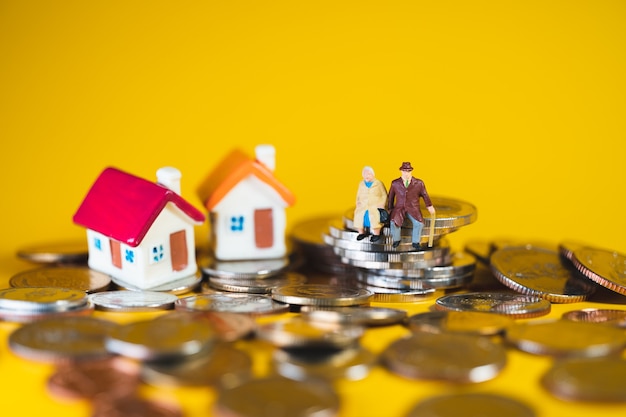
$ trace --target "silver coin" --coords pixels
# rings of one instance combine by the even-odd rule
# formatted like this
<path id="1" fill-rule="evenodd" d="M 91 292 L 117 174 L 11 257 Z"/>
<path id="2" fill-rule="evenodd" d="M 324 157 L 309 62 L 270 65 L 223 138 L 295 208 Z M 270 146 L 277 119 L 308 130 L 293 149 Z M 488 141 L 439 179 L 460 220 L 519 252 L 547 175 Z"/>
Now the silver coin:
<path id="1" fill-rule="evenodd" d="M 216 259 L 209 255 L 205 255 L 198 260 L 199 266 L 205 275 L 223 278 L 245 278 L 249 279 L 269 277 L 283 273 L 290 267 L 290 258 L 286 256 L 277 258 L 253 260 L 227 261 L 221 261 Z"/>
<path id="2" fill-rule="evenodd" d="M 485 312 L 501 314 L 517 318 L 529 318 L 542 316 L 548 314 L 551 310 L 551 302 L 537 296 L 527 295 L 516 293 L 494 292 L 472 292 L 470 293 L 444 295 L 436 300 L 436 308 L 453 311 L 468 311 Z"/>
<path id="3" fill-rule="evenodd" d="M 626 362 L 623 358 L 606 357 L 588 359 L 582 358 L 568 359 L 555 362 L 552 366 L 541 378 L 541 383 L 544 388 L 556 397 L 568 401 L 581 401 L 597 403 L 625 403 L 626 399 Z"/>
<path id="4" fill-rule="evenodd" d="M 528 353 L 561 357 L 600 357 L 621 353 L 626 346 L 626 335 L 622 329 L 616 327 L 583 322 L 577 322 L 565 320 L 549 320 L 551 321 L 517 323 L 510 327 L 505 334 L 505 339 L 509 345 L 514 346 L 520 350 Z"/>
<path id="5" fill-rule="evenodd" d="M 85 306 L 88 302 L 88 296 L 84 291 L 73 289 L 54 287 L 25 287 L 23 288 L 13 288 L 0 290 L 0 309 L 8 311 L 14 311 L 18 313 L 47 312 L 61 312 Z"/>
<path id="6" fill-rule="evenodd" d="M 430 397 L 418 403 L 410 409 L 404 417 L 455 417 L 459 416 L 470 417 L 536 417 L 536 414 L 531 407 L 517 400 L 493 394 L 479 393 L 459 393 L 453 394 Z"/>
<path id="7" fill-rule="evenodd" d="M 405 278 L 390 276 L 382 276 L 370 273 L 366 270 L 360 269 L 355 272 L 357 280 L 368 285 L 392 289 L 405 290 L 430 289 L 445 289 L 462 287 L 471 282 L 473 278 L 473 272 L 460 275 L 441 278 Z"/>
<path id="8" fill-rule="evenodd" d="M 357 269 L 361 276 L 365 275 L 379 277 L 389 277 L 400 278 L 400 281 L 407 281 L 405 285 L 409 285 L 414 278 L 434 279 L 443 278 L 441 279 L 452 278 L 473 273 L 476 267 L 475 257 L 469 254 L 462 252 L 456 252 L 452 254 L 451 263 L 444 265 L 422 268 L 418 268 L 406 270 L 392 269 L 384 269 L 380 270 L 370 269 Z"/>
<path id="9" fill-rule="evenodd" d="M 271 296 L 274 300 L 289 304 L 302 305 L 331 306 L 349 306 L 367 304 L 372 294 L 371 292 L 363 289 L 351 288 L 321 284 L 303 284 L 278 287 L 273 290 Z"/>
<path id="10" fill-rule="evenodd" d="M 438 266 L 449 265 L 452 259 L 450 255 L 446 255 L 439 257 L 434 257 L 428 260 L 411 262 L 389 262 L 381 261 L 359 260 L 341 257 L 342 262 L 352 266 L 366 269 L 389 270 L 400 270 L 404 271 Z"/>
<path id="11" fill-rule="evenodd" d="M 9 337 L 9 348 L 18 356 L 31 360 L 46 362 L 58 362 L 80 360 L 92 360 L 112 356 L 105 346 L 105 338 L 119 326 L 109 321 L 88 317 L 64 317 L 41 320 L 24 325 L 13 332 Z"/>
<path id="12" fill-rule="evenodd" d="M 222 342 L 232 342 L 246 338 L 253 334 L 256 327 L 256 323 L 255 319 L 252 315 L 226 312 L 210 311 L 195 311 L 178 310 L 156 317 L 155 320 L 166 319 L 174 319 L 179 315 L 187 316 L 187 320 L 203 323 L 207 327 L 211 329 Z"/>
<path id="13" fill-rule="evenodd" d="M 305 383 L 280 376 L 270 376 L 261 378 L 252 379 L 234 387 L 220 391 L 211 411 L 216 416 L 243 416 L 266 417 L 289 416 L 332 417 L 338 414 L 340 406 L 340 398 L 329 381 L 311 378 Z"/>
<path id="14" fill-rule="evenodd" d="M 460 383 L 476 383 L 494 379 L 506 365 L 506 351 L 503 346 L 483 337 L 448 333 L 435 334 L 431 333 L 421 333 L 407 338 L 397 339 L 381 352 L 380 360 L 387 369 L 396 374 L 412 379 L 441 380 Z"/>
<path id="15" fill-rule="evenodd" d="M 492 271 L 498 280 L 508 287 L 523 294 L 536 295 L 555 303 L 569 303 L 583 301 L 588 298 L 595 292 L 596 288 L 594 284 L 576 275 L 564 265 L 557 251 L 534 246 L 533 245 L 505 247 L 497 250 L 492 254 L 490 262 Z"/>
<path id="16" fill-rule="evenodd" d="M 414 303 L 431 300 L 442 294 L 433 288 L 423 289 L 412 289 L 408 290 L 400 289 L 394 289 L 372 286 L 357 282 L 357 286 L 373 293 L 371 300 L 372 302 L 391 303 Z"/>
<path id="17" fill-rule="evenodd" d="M 29 287 L 57 287 L 62 288 L 75 289 L 90 293 L 102 291 L 106 290 L 111 282 L 111 277 L 101 272 L 93 270 L 85 266 L 47 266 L 21 272 L 12 276 L 9 282 L 10 286 L 18 288 Z"/>
<path id="18" fill-rule="evenodd" d="M 252 293 L 259 294 L 270 294 L 273 289 L 280 286 L 289 285 L 302 284 L 306 282 L 307 278 L 303 274 L 292 272 L 286 272 L 279 275 L 263 278 L 252 279 L 234 278 L 230 278 L 208 277 L 208 284 L 212 287 L 219 290 L 234 292 Z"/>
<path id="19" fill-rule="evenodd" d="M 343 349 L 324 349 L 319 347 L 307 348 L 274 349 L 272 356 L 272 365 L 278 374 L 290 379 L 301 381 L 305 381 L 311 378 L 320 378 L 329 380 L 344 379 L 352 381 L 363 380 L 377 363 L 377 356 L 370 351 L 359 346 Z"/>
<path id="20" fill-rule="evenodd" d="M 105 341 L 106 348 L 109 352 L 135 359 L 149 361 L 172 360 L 180 359 L 194 355 L 209 349 L 214 346 L 218 339 L 214 331 L 203 323 L 185 315 L 168 315 L 157 320 L 153 319 L 138 321 L 118 326 L 108 335 Z"/>
<path id="21" fill-rule="evenodd" d="M 400 323 L 407 317 L 407 311 L 399 309 L 380 307 L 339 307 L 323 308 L 311 306 L 303 306 L 301 310 L 301 316 L 306 320 L 314 322 L 331 323 L 350 324 L 366 326 L 379 326 L 390 325 Z"/>
<path id="22" fill-rule="evenodd" d="M 161 285 L 144 289 L 138 287 L 132 284 L 126 283 L 118 278 L 112 277 L 113 283 L 117 285 L 118 288 L 123 290 L 140 291 L 168 292 L 172 294 L 184 294 L 192 291 L 199 286 L 202 280 L 202 276 L 200 272 L 197 273 L 188 277 L 177 279 Z"/>
<path id="23" fill-rule="evenodd" d="M 317 323 L 305 320 L 300 317 L 292 317 L 286 319 L 258 325 L 256 332 L 257 338 L 267 341 L 275 346 L 283 348 L 288 347 L 321 347 L 344 348 L 354 346 L 363 335 L 365 331 L 363 327 L 357 325 Z"/>
<path id="24" fill-rule="evenodd" d="M 431 196 L 431 201 L 436 211 L 435 225 L 435 229 L 439 228 L 444 229 L 456 229 L 470 224 L 476 221 L 477 217 L 477 208 L 471 203 L 456 199 L 438 196 Z M 428 231 L 430 227 L 430 213 L 423 209 L 422 212 L 424 219 L 424 231 Z M 351 222 L 353 218 L 354 210 L 353 208 L 345 212 L 344 219 Z M 405 222 L 404 227 L 410 227 L 410 222 Z"/>
<path id="25" fill-rule="evenodd" d="M 275 301 L 269 295 L 255 294 L 233 293 L 223 293 L 221 294 L 204 294 L 191 296 L 179 299 L 175 304 L 176 309 L 191 311 L 214 311 L 236 313 L 242 313 L 256 315 L 277 314 L 289 311 L 289 305 Z"/>
<path id="26" fill-rule="evenodd" d="M 79 317 L 90 316 L 94 311 L 94 307 L 92 303 L 88 302 L 87 303 L 76 307 L 72 307 L 59 311 L 48 311 L 44 310 L 40 311 L 24 311 L 12 309 L 0 309 L 0 320 L 7 322 L 24 323 L 31 323 L 36 321 L 56 318 L 73 317 Z"/>
<path id="27" fill-rule="evenodd" d="M 120 312 L 137 311 L 145 311 L 166 310 L 174 308 L 174 303 L 179 299 L 176 295 L 160 292 L 119 290 L 121 291 L 110 291 L 101 293 L 93 294 L 89 297 L 91 302 L 94 304 L 96 309 L 106 311 Z"/>
<path id="28" fill-rule="evenodd" d="M 513 319 L 507 316 L 482 312 L 458 311 L 432 311 L 428 312 L 420 313 L 408 317 L 405 324 L 413 332 L 428 332 L 435 333 L 448 332 L 489 336 L 502 334 L 507 328 L 513 324 Z"/>
<path id="29" fill-rule="evenodd" d="M 345 239 L 336 237 L 326 234 L 323 235 L 323 239 L 326 244 L 334 248 L 356 251 L 377 252 L 411 252 L 416 250 L 412 245 L 410 238 L 403 239 L 397 247 L 393 248 L 393 242 L 391 238 L 385 238 L 381 237 L 379 241 L 373 243 L 368 240 L 357 241 L 356 238 L 357 232 L 349 232 L 354 234 L 354 239 Z"/>
<path id="30" fill-rule="evenodd" d="M 424 250 L 417 250 L 401 252 L 372 252 L 357 250 L 351 250 L 335 247 L 334 252 L 339 256 L 353 260 L 363 261 L 410 263 L 421 264 L 419 263 L 435 260 L 437 265 L 441 265 L 443 259 L 446 259 L 450 254 L 450 247 L 447 240 L 441 240 L 437 246 Z"/>
<path id="31" fill-rule="evenodd" d="M 252 378 L 252 359 L 249 354 L 228 343 L 218 343 L 210 352 L 193 357 L 183 361 L 173 361 L 143 362 L 141 370 L 142 380 L 152 385 L 172 387 L 197 387 L 206 386 L 227 387 Z"/>
<path id="32" fill-rule="evenodd" d="M 572 260 L 575 267 L 584 275 L 591 280 L 610 290 L 626 296 L 626 256 L 618 252 L 602 249 L 586 247 L 582 247 L 574 251 Z"/>
<path id="33" fill-rule="evenodd" d="M 86 240 L 83 239 L 75 241 L 70 241 L 54 242 L 38 244 L 23 247 L 19 249 L 16 254 L 20 258 L 27 261 L 40 264 L 86 264 L 88 260 L 88 246 Z"/>

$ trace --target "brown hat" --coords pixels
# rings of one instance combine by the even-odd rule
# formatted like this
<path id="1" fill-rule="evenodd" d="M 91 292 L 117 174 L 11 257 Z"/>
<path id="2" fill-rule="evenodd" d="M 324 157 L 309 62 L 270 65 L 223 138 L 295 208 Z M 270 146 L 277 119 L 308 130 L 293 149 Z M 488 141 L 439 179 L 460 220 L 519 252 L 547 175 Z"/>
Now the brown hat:
<path id="1" fill-rule="evenodd" d="M 404 171 L 412 171 L 413 169 L 410 162 L 403 162 L 401 168 L 400 166 L 399 170 Z"/>

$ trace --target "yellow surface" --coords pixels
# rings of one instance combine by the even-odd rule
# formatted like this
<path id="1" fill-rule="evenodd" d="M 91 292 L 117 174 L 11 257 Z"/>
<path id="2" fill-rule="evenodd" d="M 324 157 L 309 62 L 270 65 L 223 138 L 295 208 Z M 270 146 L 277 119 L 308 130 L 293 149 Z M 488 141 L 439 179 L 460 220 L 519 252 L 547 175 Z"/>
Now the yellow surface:
<path id="1" fill-rule="evenodd" d="M 172 164 L 183 171 L 182 195 L 201 208 L 195 189 L 212 169 L 236 146 L 250 153 L 257 143 L 273 143 L 277 149 L 277 177 L 297 195 L 296 205 L 288 210 L 289 226 L 318 215 L 340 213 L 353 204 L 362 166 L 371 164 L 388 187 L 402 161 L 411 161 L 431 194 L 467 200 L 478 208 L 478 222 L 451 235 L 452 246 L 460 249 L 466 241 L 505 238 L 556 243 L 569 239 L 626 253 L 625 185 L 626 171 L 626 3 L 620 0 L 434 1 L 186 1 L 0 1 L 0 178 L 1 200 L 0 284 L 30 265 L 16 259 L 15 252 L 26 245 L 84 238 L 84 231 L 70 220 L 92 182 L 109 164 L 146 178 L 153 178 L 158 167 Z M 339 385 L 346 403 L 341 416 L 401 415 L 406 405 L 423 396 L 462 388 L 402 381 L 377 369 L 366 381 Z M 532 401 L 541 416 L 624 415 L 625 407 L 569 404 L 553 400 L 538 388 L 535 377 L 547 366 L 547 360 L 511 352 L 509 364 L 500 378 L 470 389 L 511 394 Z M 49 368 L 12 357 L 3 345 L 0 358 L 2 403 L 23 408 L 21 415 L 89 415 L 86 407 L 59 405 L 45 395 L 42 382 Z M 199 415 L 209 398 L 184 393 L 191 415 Z M 394 333 L 387 328 L 366 336 L 377 344 Z M 203 245 L 208 238 L 206 225 L 198 229 L 197 240 Z M 13 326 L 2 324 L 4 334 Z"/>

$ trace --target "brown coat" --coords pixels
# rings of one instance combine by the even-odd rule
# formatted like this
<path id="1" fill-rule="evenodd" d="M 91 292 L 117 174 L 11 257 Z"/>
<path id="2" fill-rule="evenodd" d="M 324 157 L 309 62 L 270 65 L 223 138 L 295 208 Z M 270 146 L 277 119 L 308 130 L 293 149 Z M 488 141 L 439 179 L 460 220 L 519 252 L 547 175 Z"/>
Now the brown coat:
<path id="1" fill-rule="evenodd" d="M 426 190 L 425 184 L 422 180 L 412 177 L 409 186 L 406 188 L 401 177 L 392 181 L 388 196 L 388 204 L 391 220 L 398 226 L 402 226 L 407 213 L 419 221 L 423 223 L 423 217 L 420 208 L 420 197 L 423 198 L 427 207 L 432 205 L 430 198 Z"/>

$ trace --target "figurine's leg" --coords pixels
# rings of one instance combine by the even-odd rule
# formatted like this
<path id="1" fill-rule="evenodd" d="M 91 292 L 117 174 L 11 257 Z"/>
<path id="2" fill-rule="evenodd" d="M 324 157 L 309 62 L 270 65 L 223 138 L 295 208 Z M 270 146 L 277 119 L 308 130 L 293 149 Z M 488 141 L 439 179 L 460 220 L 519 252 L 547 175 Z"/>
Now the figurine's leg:
<path id="1" fill-rule="evenodd" d="M 372 237 L 371 235 L 370 240 L 372 242 L 378 242 L 376 241 L 380 240 L 381 236 L 380 237 L 381 228 L 373 228 L 371 229 L 372 233 Z"/>
<path id="2" fill-rule="evenodd" d="M 394 222 L 393 219 L 390 223 L 390 226 L 392 235 L 392 239 L 393 241 L 392 246 L 395 248 L 399 246 L 401 238 L 401 226 L 397 226 Z"/>
<path id="3" fill-rule="evenodd" d="M 357 240 L 359 241 L 364 239 L 365 238 L 369 235 L 370 225 L 369 214 L 369 210 L 366 210 L 364 214 L 363 221 L 363 225 L 364 225 L 363 229 L 359 231 L 359 235 L 357 236 Z"/>
<path id="4" fill-rule="evenodd" d="M 410 215 L 408 215 L 408 217 L 412 223 L 413 228 L 412 229 L 412 244 L 413 248 L 418 249 L 420 249 L 420 244 L 421 236 L 423 225 L 423 223 L 417 220 Z"/>

